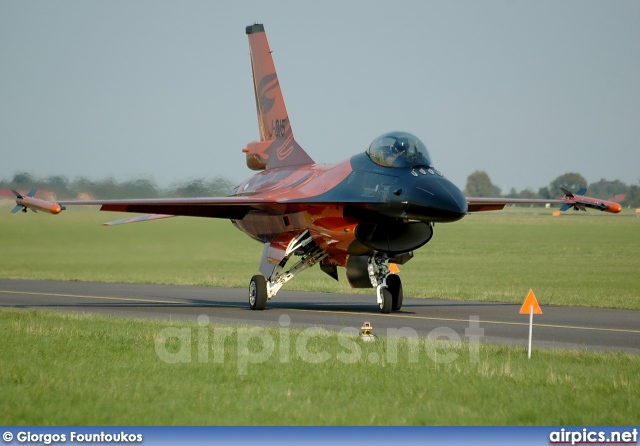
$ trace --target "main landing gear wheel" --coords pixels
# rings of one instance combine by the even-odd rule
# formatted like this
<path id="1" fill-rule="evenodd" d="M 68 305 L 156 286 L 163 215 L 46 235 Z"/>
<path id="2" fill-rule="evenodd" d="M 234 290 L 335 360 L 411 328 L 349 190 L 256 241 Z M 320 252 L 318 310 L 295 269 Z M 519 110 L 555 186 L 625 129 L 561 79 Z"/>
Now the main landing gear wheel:
<path id="1" fill-rule="evenodd" d="M 251 310 L 264 310 L 266 305 L 267 299 L 267 291 L 266 282 L 265 278 L 261 275 L 254 275 L 250 281 L 249 290 L 249 302 Z"/>
<path id="2" fill-rule="evenodd" d="M 398 311 L 401 309 L 403 301 L 403 289 L 401 280 L 399 276 L 395 274 L 388 275 L 386 280 L 387 288 L 390 292 L 392 296 L 392 311 Z"/>
<path id="3" fill-rule="evenodd" d="M 381 286 L 380 287 L 378 292 L 380 293 L 379 306 L 381 313 L 386 314 L 390 313 L 392 308 L 393 298 L 391 293 L 387 287 Z"/>

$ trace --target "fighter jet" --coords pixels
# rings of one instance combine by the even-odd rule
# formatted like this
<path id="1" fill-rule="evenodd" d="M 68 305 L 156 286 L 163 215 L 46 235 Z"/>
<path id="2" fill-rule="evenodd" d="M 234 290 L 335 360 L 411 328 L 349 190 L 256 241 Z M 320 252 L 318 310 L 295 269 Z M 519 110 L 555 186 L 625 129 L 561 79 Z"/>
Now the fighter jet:
<path id="1" fill-rule="evenodd" d="M 16 206 L 12 212 L 30 209 L 57 214 L 70 205 L 101 205 L 100 210 L 150 214 L 110 223 L 118 224 L 181 216 L 229 219 L 238 229 L 264 245 L 259 272 L 250 279 L 248 299 L 251 310 L 263 310 L 270 299 L 274 298 L 284 284 L 306 269 L 318 264 L 321 270 L 338 281 L 338 267 L 346 268 L 346 279 L 353 288 L 375 288 L 377 305 L 382 313 L 401 310 L 404 291 L 397 266 L 411 260 L 414 251 L 431 241 L 435 223 L 455 223 L 469 213 L 503 209 L 506 204 L 561 204 L 561 210 L 593 208 L 612 213 L 621 212 L 620 204 L 583 196 L 584 190 L 553 200 L 466 197 L 433 163 L 426 146 L 419 138 L 405 131 L 387 132 L 374 139 L 366 150 L 336 164 L 316 164 L 297 142 L 294 136 L 263 25 L 254 24 L 247 27 L 260 139 L 249 143 L 243 150 L 247 166 L 258 173 L 239 185 L 230 196 L 177 199 L 80 200 L 51 202 L 35 198 L 33 190 L 25 196 L 16 191 Z"/>

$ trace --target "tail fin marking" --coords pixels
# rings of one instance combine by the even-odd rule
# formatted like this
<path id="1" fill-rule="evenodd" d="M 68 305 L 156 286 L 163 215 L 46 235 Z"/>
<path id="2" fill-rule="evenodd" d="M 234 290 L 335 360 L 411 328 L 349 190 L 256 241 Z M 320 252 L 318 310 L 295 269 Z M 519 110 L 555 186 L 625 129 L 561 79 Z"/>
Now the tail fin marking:
<path id="1" fill-rule="evenodd" d="M 250 142 L 244 150 L 246 154 L 248 167 L 254 170 L 260 170 L 288 166 L 313 164 L 314 162 L 295 140 L 293 134 L 274 64 L 271 52 L 262 23 L 247 26 L 246 31 L 249 41 L 257 113 L 260 136 L 260 141 Z"/>

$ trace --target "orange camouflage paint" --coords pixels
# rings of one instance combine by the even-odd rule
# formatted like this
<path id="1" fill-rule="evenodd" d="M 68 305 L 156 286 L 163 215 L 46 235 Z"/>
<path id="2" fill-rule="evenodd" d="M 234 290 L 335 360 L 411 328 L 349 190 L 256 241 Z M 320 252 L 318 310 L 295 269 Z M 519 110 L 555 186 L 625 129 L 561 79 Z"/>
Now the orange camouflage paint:
<path id="1" fill-rule="evenodd" d="M 249 41 L 254 88 L 260 136 L 260 140 L 249 143 L 243 151 L 246 155 L 247 166 L 253 170 L 270 169 L 285 166 L 295 166 L 315 164 L 314 162 L 295 141 L 272 56 L 263 25 L 255 24 L 245 28 Z"/>

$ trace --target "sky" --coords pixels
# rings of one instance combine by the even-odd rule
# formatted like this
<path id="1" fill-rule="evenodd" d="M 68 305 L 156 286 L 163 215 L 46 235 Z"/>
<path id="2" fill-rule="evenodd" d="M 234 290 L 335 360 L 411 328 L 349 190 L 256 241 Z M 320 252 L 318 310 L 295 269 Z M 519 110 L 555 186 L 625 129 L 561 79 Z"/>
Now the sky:
<path id="1" fill-rule="evenodd" d="M 161 187 L 193 178 L 223 176 L 238 183 L 254 173 L 246 167 L 242 147 L 259 138 L 245 26 L 257 22 L 264 23 L 296 140 L 317 163 L 336 163 L 365 150 L 378 135 L 395 130 L 412 132 L 428 146 L 434 165 L 462 189 L 470 173 L 483 169 L 502 191 L 542 188 L 564 172 L 579 172 L 591 183 L 603 178 L 638 185 L 640 174 L 640 1 L 426 1 L 422 0 L 260 1 L 56 1 L 4 0 L 0 2 L 0 179 L 10 180 L 16 172 L 96 179 L 153 178 Z"/>

